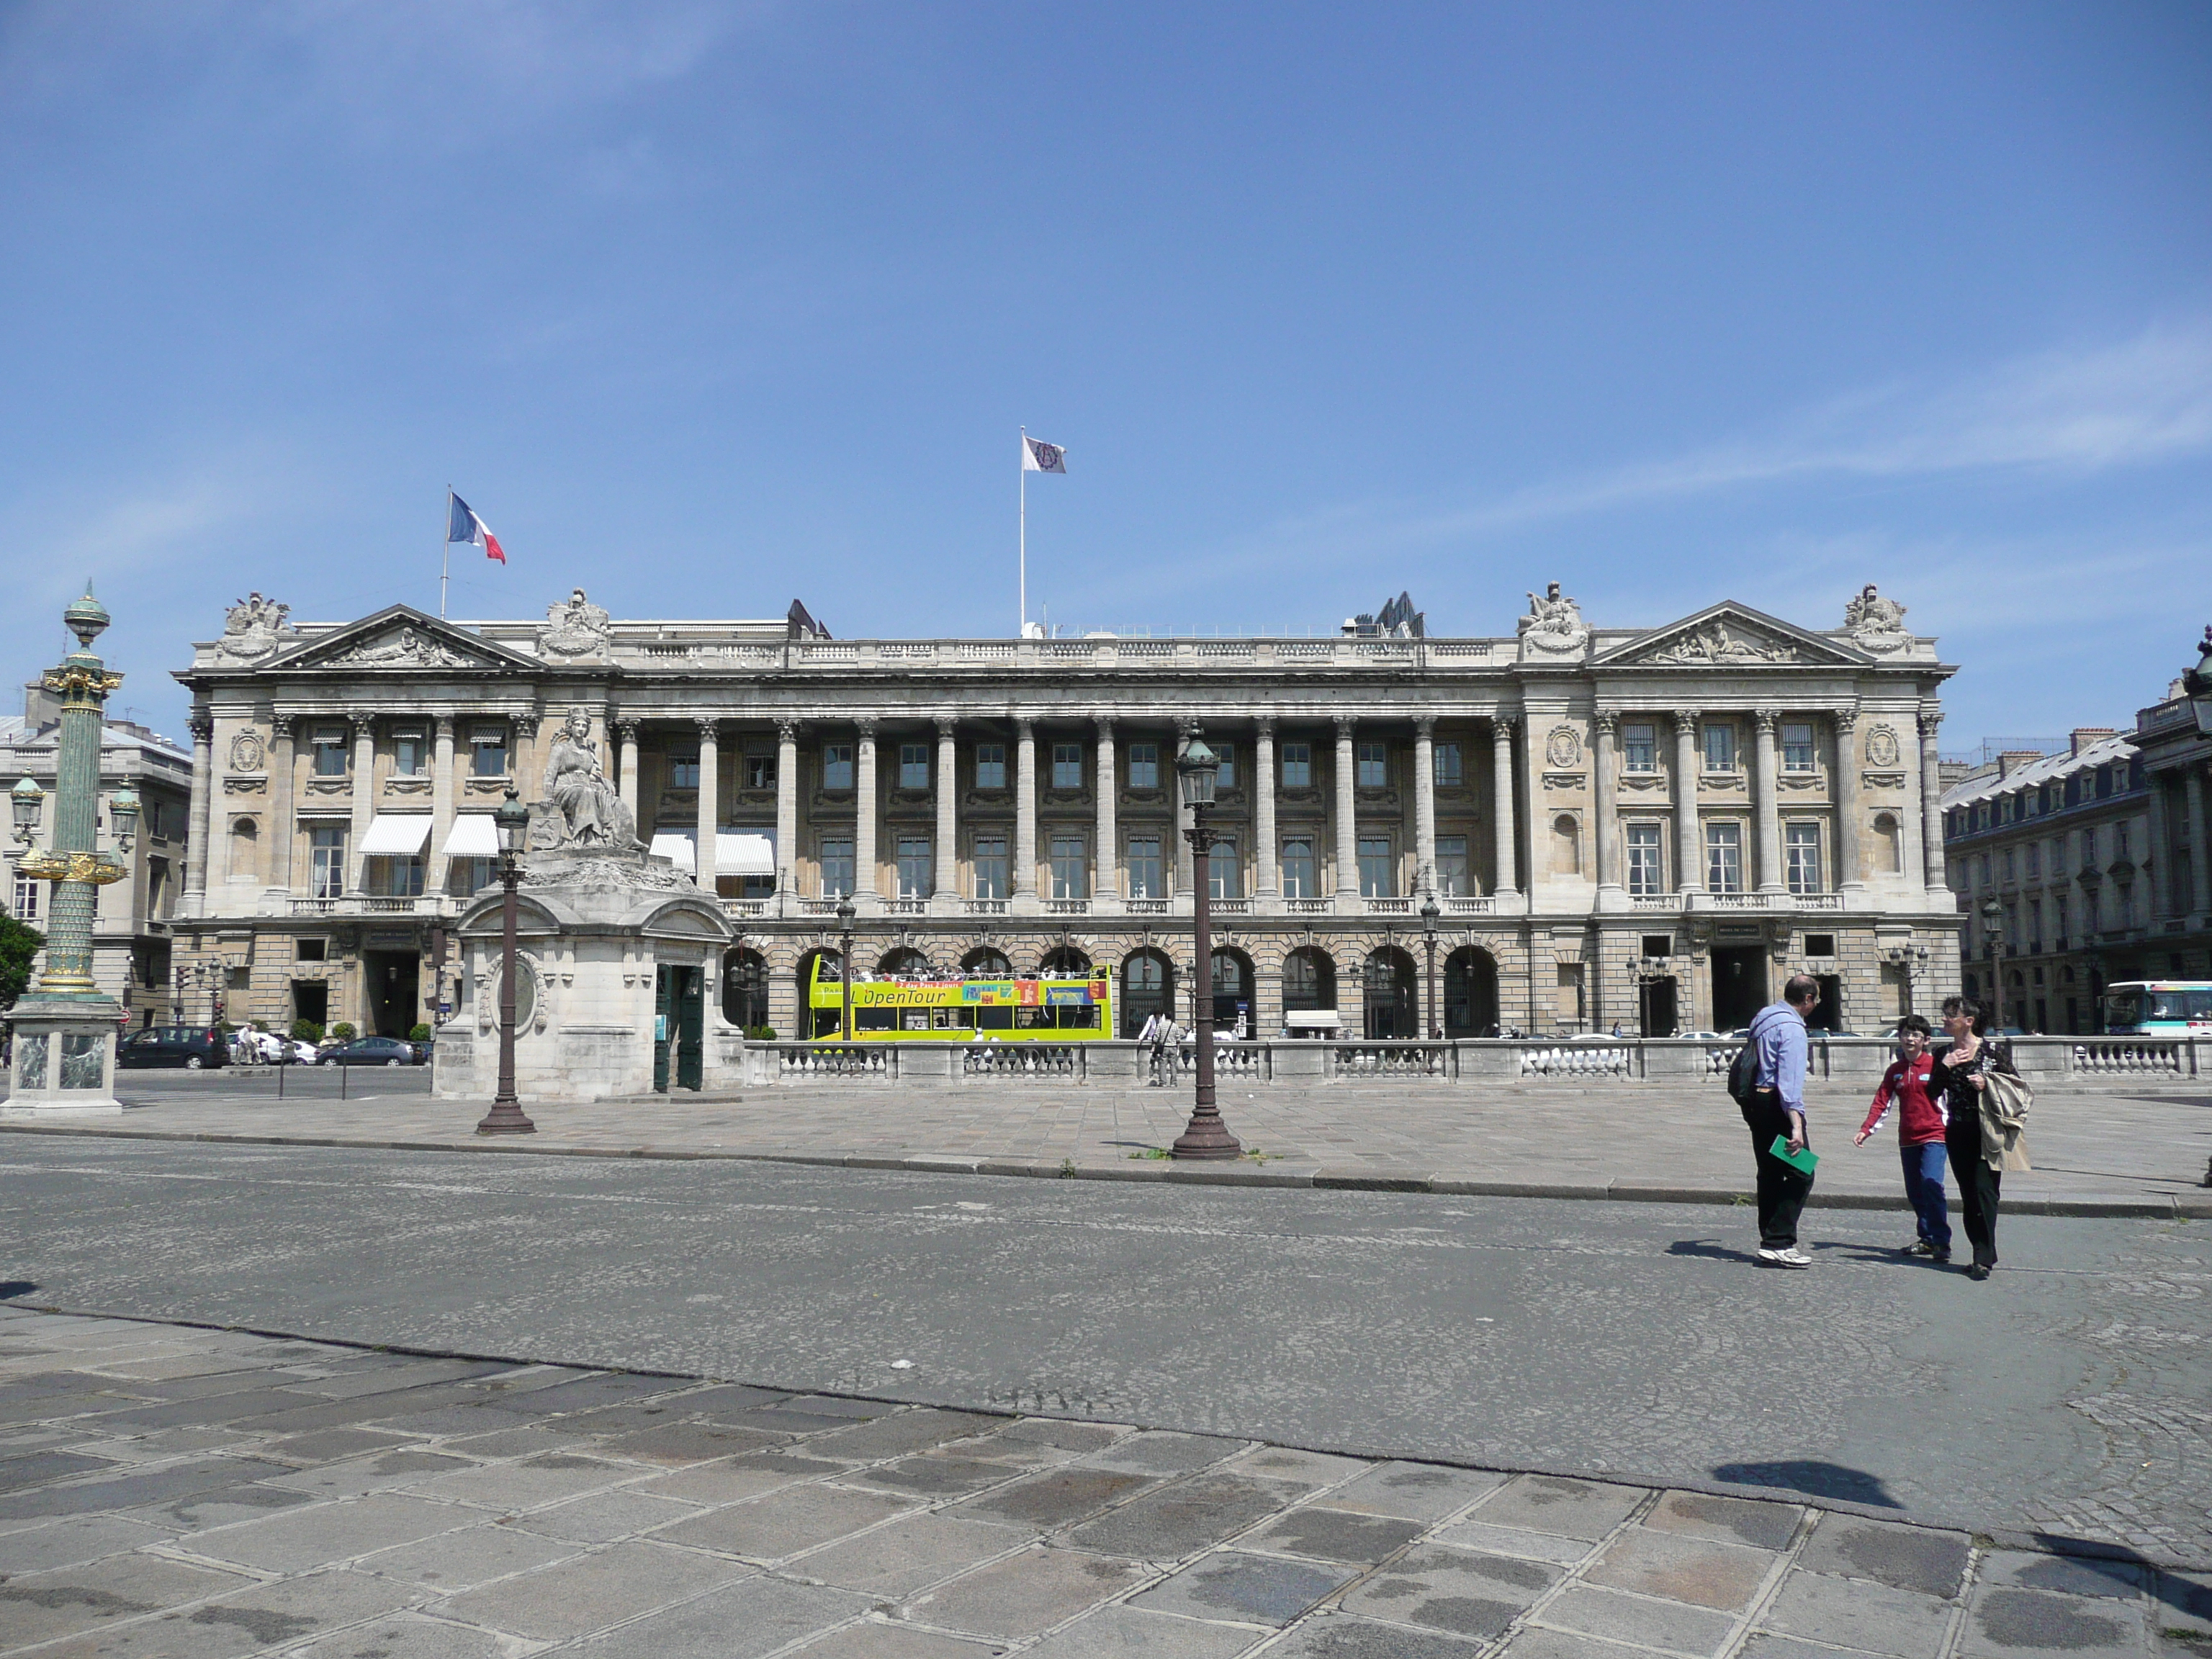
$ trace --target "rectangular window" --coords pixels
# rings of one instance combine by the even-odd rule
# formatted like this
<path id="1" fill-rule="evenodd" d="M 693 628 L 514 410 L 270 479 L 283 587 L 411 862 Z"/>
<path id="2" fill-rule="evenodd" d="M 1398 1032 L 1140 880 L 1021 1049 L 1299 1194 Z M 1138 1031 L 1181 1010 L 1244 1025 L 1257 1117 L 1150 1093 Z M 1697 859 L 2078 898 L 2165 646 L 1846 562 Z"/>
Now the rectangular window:
<path id="1" fill-rule="evenodd" d="M 1209 896 L 1215 900 L 1242 898 L 1242 865 L 1237 844 L 1233 838 L 1225 837 L 1214 842 L 1208 851 Z"/>
<path id="2" fill-rule="evenodd" d="M 750 791 L 774 790 L 777 781 L 777 758 L 773 754 L 757 754 L 745 756 L 744 788 Z"/>
<path id="3" fill-rule="evenodd" d="M 1657 771 L 1656 726 L 1647 722 L 1628 722 L 1621 727 L 1625 769 L 1631 774 L 1650 774 Z"/>
<path id="4" fill-rule="evenodd" d="M 2114 824 L 2114 857 L 2125 860 L 2130 856 L 2130 822 L 2124 819 Z"/>
<path id="5" fill-rule="evenodd" d="M 378 856 L 368 860 L 370 866 L 367 884 L 370 894 L 380 896 L 418 896 L 422 893 L 425 860 L 420 856 Z"/>
<path id="6" fill-rule="evenodd" d="M 1814 729 L 1810 723 L 1785 722 L 1780 727 L 1784 769 L 1794 773 L 1811 773 L 1814 769 Z"/>
<path id="7" fill-rule="evenodd" d="M 2016 881 L 2016 860 L 2014 849 L 2008 848 L 2002 852 L 2002 877 L 2005 883 L 2008 884 Z"/>
<path id="8" fill-rule="evenodd" d="M 1438 742 L 1432 746 L 1434 786 L 1442 788 L 1457 788 L 1463 786 L 1462 749 L 1458 742 Z"/>
<path id="9" fill-rule="evenodd" d="M 411 777 L 422 775 L 428 769 L 428 747 L 422 730 L 402 728 L 393 732 L 394 775 Z"/>
<path id="10" fill-rule="evenodd" d="M 672 790 L 697 790 L 700 781 L 700 765 L 697 753 L 671 753 L 667 757 L 669 774 L 668 787 Z"/>
<path id="11" fill-rule="evenodd" d="M 1790 892 L 1802 896 L 1823 892 L 1821 878 L 1820 826 L 1811 823 L 1793 823 L 1786 826 L 1787 884 Z"/>
<path id="12" fill-rule="evenodd" d="M 1075 791 L 1083 788 L 1083 748 L 1079 743 L 1055 743 L 1051 745 L 1051 787 L 1057 791 Z"/>
<path id="13" fill-rule="evenodd" d="M 1711 823 L 1706 825 L 1706 847 L 1708 863 L 1707 890 L 1717 894 L 1735 894 L 1743 892 L 1741 825 L 1731 823 Z"/>
<path id="14" fill-rule="evenodd" d="M 342 826 L 315 827 L 310 831 L 311 848 L 310 896 L 319 898 L 336 898 L 343 896 L 344 890 L 347 830 Z"/>
<path id="15" fill-rule="evenodd" d="M 855 787 L 854 747 L 848 744 L 824 744 L 822 752 L 822 787 L 826 792 L 850 791 Z"/>
<path id="16" fill-rule="evenodd" d="M 1312 787 L 1312 751 L 1310 744 L 1304 742 L 1286 742 L 1281 746 L 1281 786 L 1286 789 L 1301 789 Z"/>
<path id="17" fill-rule="evenodd" d="M 508 751 L 507 730 L 504 726 L 479 726 L 472 729 L 471 735 L 471 772 L 474 776 L 483 778 L 506 777 L 508 774 Z"/>
<path id="18" fill-rule="evenodd" d="M 2098 834 L 2096 827 L 2085 827 L 2081 833 L 2081 866 L 2086 869 L 2096 866 L 2098 860 L 2097 839 Z"/>
<path id="19" fill-rule="evenodd" d="M 1358 841 L 1358 856 L 1361 891 L 1364 896 L 1376 897 L 1395 896 L 1395 868 L 1389 838 L 1361 836 Z"/>
<path id="20" fill-rule="evenodd" d="M 1990 854 L 1983 853 L 1979 858 L 1980 884 L 1984 889 L 1991 884 L 1991 859 Z"/>
<path id="21" fill-rule="evenodd" d="M 496 878 L 497 860 L 484 857 L 455 857 L 450 861 L 447 874 L 447 892 L 459 897 L 471 896 L 490 885 Z M 319 948 L 323 940 L 311 941 Z M 310 942 L 302 940 L 302 945 Z"/>
<path id="22" fill-rule="evenodd" d="M 1467 837 L 1460 836 L 1437 837 L 1435 881 L 1439 892 L 1447 897 L 1470 895 Z"/>
<path id="23" fill-rule="evenodd" d="M 926 791 L 929 787 L 929 747 L 924 743 L 902 743 L 899 746 L 897 788 L 906 791 Z"/>
<path id="24" fill-rule="evenodd" d="M 38 878 L 19 876 L 15 879 L 13 914 L 17 920 L 27 922 L 36 922 L 40 918 L 42 890 L 46 884 Z"/>
<path id="25" fill-rule="evenodd" d="M 1381 743 L 1362 742 L 1357 745 L 1356 784 L 1360 788 L 1380 789 L 1388 787 L 1388 746 Z"/>
<path id="26" fill-rule="evenodd" d="M 1151 836 L 1132 836 L 1127 843 L 1126 872 L 1128 898 L 1135 899 L 1158 899 L 1165 896 L 1163 881 L 1160 838 Z"/>
<path id="27" fill-rule="evenodd" d="M 2041 872 L 2040 848 L 2037 844 L 2030 843 L 2025 849 L 2027 878 L 2032 880 L 2039 878 Z"/>
<path id="28" fill-rule="evenodd" d="M 349 769 L 349 757 L 343 726 L 331 726 L 315 727 L 312 740 L 313 775 L 319 777 L 338 777 L 346 775 Z"/>
<path id="29" fill-rule="evenodd" d="M 1078 899 L 1089 896 L 1085 839 L 1079 835 L 1054 835 L 1050 839 L 1049 854 L 1052 888 L 1051 897 L 1057 899 Z"/>
<path id="30" fill-rule="evenodd" d="M 1312 842 L 1306 838 L 1286 840 L 1282 846 L 1281 876 L 1284 896 L 1287 898 L 1309 899 L 1316 896 L 1316 871 Z"/>
<path id="31" fill-rule="evenodd" d="M 908 900 L 925 899 L 932 896 L 933 870 L 930 840 L 926 837 L 901 836 L 896 842 L 897 897 Z"/>
<path id="32" fill-rule="evenodd" d="M 821 871 L 821 896 L 826 898 L 848 896 L 853 892 L 854 885 L 854 842 L 849 837 L 823 837 L 819 843 L 819 860 Z"/>
<path id="33" fill-rule="evenodd" d="M 1705 768 L 1710 773 L 1728 773 L 1736 770 L 1735 729 L 1732 723 L 1723 721 L 1706 722 L 1703 728 Z"/>
<path id="34" fill-rule="evenodd" d="M 1148 742 L 1130 744 L 1127 753 L 1127 787 L 1133 790 L 1157 790 L 1159 787 L 1159 744 Z"/>
<path id="35" fill-rule="evenodd" d="M 979 743 L 975 749 L 975 787 L 980 791 L 999 791 L 1006 788 L 1006 745 L 1001 743 Z"/>
<path id="36" fill-rule="evenodd" d="M 1218 763 L 1216 777 L 1217 792 L 1237 787 L 1234 744 L 1224 743 L 1218 745 L 1208 745 L 1215 749 Z"/>
<path id="37" fill-rule="evenodd" d="M 1005 900 L 1008 896 L 1008 847 L 1006 836 L 977 835 L 972 843 L 974 896 L 980 900 Z"/>
<path id="38" fill-rule="evenodd" d="M 2069 933 L 2069 901 L 2066 894 L 2061 893 L 2053 896 L 2053 932 L 2063 941 Z"/>
<path id="39" fill-rule="evenodd" d="M 1632 823 L 1626 826 L 1628 891 L 1633 896 L 1655 896 L 1663 893 L 1661 827 L 1655 823 Z"/>

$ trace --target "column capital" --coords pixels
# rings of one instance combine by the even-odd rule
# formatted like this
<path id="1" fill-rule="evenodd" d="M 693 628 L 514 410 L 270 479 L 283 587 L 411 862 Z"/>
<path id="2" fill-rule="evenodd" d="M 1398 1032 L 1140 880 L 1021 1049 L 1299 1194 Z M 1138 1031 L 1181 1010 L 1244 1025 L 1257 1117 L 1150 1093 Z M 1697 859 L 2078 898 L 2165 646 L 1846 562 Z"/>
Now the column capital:
<path id="1" fill-rule="evenodd" d="M 1917 713 L 1917 720 L 1919 732 L 1923 739 L 1935 738 L 1944 717 L 1944 712 L 1938 705 L 1923 705 Z"/>
<path id="2" fill-rule="evenodd" d="M 1855 729 L 1860 711 L 1855 703 L 1838 707 L 1831 711 L 1831 715 L 1838 733 L 1848 734 Z"/>
<path id="3" fill-rule="evenodd" d="M 299 716 L 294 710 L 279 710 L 273 713 L 270 718 L 272 735 L 276 738 L 289 741 L 292 736 L 295 721 Z"/>
<path id="4" fill-rule="evenodd" d="M 1094 724 L 1097 738 L 1102 741 L 1109 741 L 1114 736 L 1115 716 L 1103 714 L 1094 716 Z"/>
<path id="5" fill-rule="evenodd" d="M 1017 714 L 1011 717 L 1018 739 L 1032 739 L 1034 736 L 1035 722 L 1030 716 L 1024 714 Z"/>
<path id="6" fill-rule="evenodd" d="M 1275 733 L 1277 722 L 1275 715 L 1264 714 L 1256 717 L 1255 720 L 1255 734 L 1263 738 L 1272 738 Z"/>
<path id="7" fill-rule="evenodd" d="M 450 739 L 455 729 L 455 714 L 451 710 L 439 710 L 434 712 L 432 718 L 433 734 L 435 738 Z"/>
<path id="8" fill-rule="evenodd" d="M 1668 718 L 1678 739 L 1685 734 L 1695 734 L 1699 717 L 1696 710 L 1676 709 L 1669 712 Z"/>
<path id="9" fill-rule="evenodd" d="M 634 744 L 638 739 L 641 721 L 635 718 L 620 718 L 614 723 L 618 740 L 624 744 Z"/>
<path id="10" fill-rule="evenodd" d="M 375 711 L 366 709 L 350 709 L 346 712 L 346 718 L 352 726 L 356 738 L 373 734 L 379 716 Z"/>
<path id="11" fill-rule="evenodd" d="M 854 723 L 858 738 L 863 741 L 872 742 L 877 735 L 878 723 L 876 718 L 870 716 L 856 717 Z"/>
<path id="12" fill-rule="evenodd" d="M 188 718 L 188 728 L 195 744 L 212 744 L 215 726 L 214 717 L 210 712 L 204 709 L 195 709 Z"/>
<path id="13" fill-rule="evenodd" d="M 935 730 L 940 741 L 947 741 L 953 738 L 957 724 L 957 718 L 951 714 L 942 714 L 933 716 Z"/>
<path id="14" fill-rule="evenodd" d="M 534 710 L 514 714 L 509 718 L 518 735 L 526 738 L 533 738 L 537 735 L 542 718 L 541 714 Z"/>
<path id="15" fill-rule="evenodd" d="M 1340 742 L 1349 739 L 1353 734 L 1357 722 L 1356 717 L 1349 714 L 1338 714 L 1333 717 L 1333 722 L 1337 739 Z"/>
<path id="16" fill-rule="evenodd" d="M 1772 708 L 1763 707 L 1754 710 L 1754 720 L 1757 730 L 1764 738 L 1771 738 L 1776 731 L 1780 717 L 1780 711 Z"/>
<path id="17" fill-rule="evenodd" d="M 719 738 L 721 717 L 711 715 L 698 715 L 694 717 L 698 733 L 702 743 L 712 743 Z"/>
<path id="18" fill-rule="evenodd" d="M 1520 724 L 1517 715 L 1500 714 L 1491 716 L 1491 723 L 1494 736 L 1510 740 Z"/>
<path id="19" fill-rule="evenodd" d="M 1417 737 L 1425 739 L 1432 738 L 1437 723 L 1435 717 L 1429 715 L 1416 716 L 1414 723 Z"/>
<path id="20" fill-rule="evenodd" d="M 780 720 L 775 724 L 779 744 L 796 743 L 803 724 L 802 720 L 793 718 Z"/>
<path id="21" fill-rule="evenodd" d="M 1594 731 L 1609 738 L 1614 735 L 1617 731 L 1619 721 L 1619 711 L 1609 708 L 1602 708 L 1595 711 L 1592 719 Z"/>

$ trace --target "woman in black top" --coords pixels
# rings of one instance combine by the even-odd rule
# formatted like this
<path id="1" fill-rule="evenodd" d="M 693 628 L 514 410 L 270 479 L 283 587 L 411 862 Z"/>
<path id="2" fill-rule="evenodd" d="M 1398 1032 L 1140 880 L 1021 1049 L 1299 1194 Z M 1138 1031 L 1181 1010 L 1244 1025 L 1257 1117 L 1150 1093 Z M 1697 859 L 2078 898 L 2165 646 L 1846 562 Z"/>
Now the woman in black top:
<path id="1" fill-rule="evenodd" d="M 1979 1103 L 1988 1070 L 2007 1069 L 1999 1053 L 1984 1041 L 1985 1018 L 1981 1006 L 1972 999 L 1952 996 L 1942 1004 L 1942 1026 L 1951 1040 L 1946 1050 L 1936 1058 L 1929 1081 L 1930 1091 L 1941 1098 L 1946 1112 L 1946 1147 L 1960 1195 L 1963 1226 L 1972 1248 L 1972 1260 L 1966 1273 L 1975 1280 L 1985 1280 L 1997 1262 L 1995 1239 L 2001 1176 L 1984 1158 Z"/>

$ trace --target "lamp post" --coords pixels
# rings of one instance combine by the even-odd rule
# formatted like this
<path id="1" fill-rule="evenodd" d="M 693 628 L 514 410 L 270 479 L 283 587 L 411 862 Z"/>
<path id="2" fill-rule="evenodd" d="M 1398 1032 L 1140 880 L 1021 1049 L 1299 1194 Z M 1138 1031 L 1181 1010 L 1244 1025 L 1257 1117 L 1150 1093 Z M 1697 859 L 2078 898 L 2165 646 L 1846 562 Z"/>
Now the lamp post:
<path id="1" fill-rule="evenodd" d="M 1930 952 L 1925 945 L 1914 944 L 1893 946 L 1885 952 L 1886 960 L 1899 970 L 1903 981 L 1904 993 L 1904 1014 L 1910 1015 L 1916 1012 L 1914 989 L 1916 975 L 1924 970 Z"/>
<path id="2" fill-rule="evenodd" d="M 852 1038 L 852 926 L 857 912 L 850 895 L 841 895 L 835 911 L 840 923 L 840 951 L 842 1004 L 840 1033 L 840 1042 L 850 1042 Z"/>
<path id="3" fill-rule="evenodd" d="M 1988 939 L 1992 961 L 1993 1005 L 1996 1025 L 2001 1030 L 2004 1023 L 2004 968 L 2005 942 L 2002 925 L 2004 908 L 1993 895 L 1984 899 L 1979 908 Z"/>
<path id="4" fill-rule="evenodd" d="M 514 1047 L 517 1015 L 517 954 L 518 890 L 521 872 L 520 859 L 527 836 L 528 810 L 511 784 L 493 815 L 501 854 L 501 879 L 503 890 L 501 930 L 501 977 L 500 998 L 500 1059 L 498 1084 L 493 1106 L 475 1129 L 479 1135 L 535 1133 L 536 1125 L 520 1109 L 516 1091 Z"/>
<path id="5" fill-rule="evenodd" d="M 2186 672 L 2183 677 L 2185 688 L 2191 706 L 2197 731 L 2202 735 L 2212 736 L 2212 625 L 2207 625 L 2200 648 L 2200 659 L 2196 667 Z"/>
<path id="6" fill-rule="evenodd" d="M 1444 1036 L 1437 995 L 1436 954 L 1437 944 L 1437 924 L 1442 912 L 1432 888 L 1420 907 L 1426 958 L 1426 1003 L 1430 1041 L 1441 1041 Z"/>
<path id="7" fill-rule="evenodd" d="M 1194 983 L 1199 988 L 1194 1010 L 1196 1075 L 1194 1109 L 1183 1134 L 1174 1142 L 1170 1151 L 1176 1158 L 1216 1160 L 1235 1159 L 1242 1154 L 1241 1144 L 1228 1133 L 1217 1106 L 1212 1045 L 1212 949 L 1210 933 L 1210 850 L 1213 836 L 1206 818 L 1214 802 L 1219 760 L 1199 735 L 1194 734 L 1176 762 L 1185 799 L 1190 804 L 1192 823 L 1186 832 L 1194 850 L 1194 867 L 1196 873 L 1194 909 Z"/>
<path id="8" fill-rule="evenodd" d="M 15 1038 L 8 1109 L 11 1115 L 58 1111 L 120 1113 L 112 1092 L 120 1006 L 99 989 L 93 977 L 93 939 L 98 888 L 124 878 L 129 872 L 122 859 L 97 847 L 100 736 L 106 701 L 122 683 L 90 649 L 111 620 L 88 586 L 85 594 L 65 610 L 63 618 L 79 647 L 40 678 L 44 689 L 59 695 L 54 828 L 46 850 L 27 850 L 18 863 L 19 874 L 53 883 L 42 975 L 36 988 L 14 1006 Z M 43 811 L 44 793 L 26 779 L 11 794 L 17 839 L 28 847 Z M 131 850 L 139 815 L 137 797 L 125 788 L 111 799 L 108 810 L 118 853 Z"/>

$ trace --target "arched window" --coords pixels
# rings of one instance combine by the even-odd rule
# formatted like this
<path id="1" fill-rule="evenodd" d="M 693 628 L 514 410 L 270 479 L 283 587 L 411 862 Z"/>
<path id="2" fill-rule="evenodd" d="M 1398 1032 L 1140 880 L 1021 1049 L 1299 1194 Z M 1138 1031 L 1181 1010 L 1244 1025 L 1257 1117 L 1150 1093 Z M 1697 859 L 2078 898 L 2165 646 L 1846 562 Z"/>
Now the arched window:
<path id="1" fill-rule="evenodd" d="M 1415 1010 L 1415 969 L 1410 956 L 1395 947 L 1385 946 L 1370 954 L 1363 971 L 1365 1037 L 1370 1040 L 1408 1039 L 1419 1036 Z"/>
<path id="2" fill-rule="evenodd" d="M 258 879 L 260 872 L 258 826 L 254 817 L 242 817 L 234 820 L 231 828 L 229 851 L 229 873 L 233 879 Z"/>
<path id="3" fill-rule="evenodd" d="M 1092 965 L 1089 954 L 1073 945 L 1063 945 L 1045 955 L 1040 969 L 1040 975 L 1045 977 L 1079 977 L 1091 972 Z"/>
<path id="4" fill-rule="evenodd" d="M 1121 967 L 1122 994 L 1121 1035 L 1125 1038 L 1135 1038 L 1152 1015 L 1171 1013 L 1174 983 L 1173 967 L 1161 952 L 1147 948 L 1131 953 Z"/>
<path id="5" fill-rule="evenodd" d="M 935 969 L 926 954 L 914 947 L 898 947 L 885 954 L 878 963 L 877 972 L 886 979 L 920 980 L 935 978 Z"/>
<path id="6" fill-rule="evenodd" d="M 1240 951 L 1226 946 L 1212 951 L 1212 970 L 1213 1003 L 1212 1018 L 1218 1035 L 1227 1036 L 1234 1031 L 1241 1013 L 1248 1036 L 1255 1033 L 1256 1012 L 1253 1005 L 1254 973 L 1249 958 Z"/>
<path id="7" fill-rule="evenodd" d="M 1486 1037 L 1498 1035 L 1500 1018 L 1498 973 L 1496 961 L 1487 951 L 1469 945 L 1454 951 L 1445 963 L 1443 978 L 1443 1030 L 1446 1038 Z"/>
<path id="8" fill-rule="evenodd" d="M 1012 964 L 1005 954 L 994 948 L 985 946 L 970 951 L 962 960 L 963 971 L 970 977 L 999 979 L 1013 977 Z"/>
<path id="9" fill-rule="evenodd" d="M 1552 873 L 1563 876 L 1577 876 L 1582 873 L 1581 839 L 1578 822 L 1573 815 L 1562 813 L 1554 817 L 1552 831 Z"/>
<path id="10" fill-rule="evenodd" d="M 1292 951 L 1285 959 L 1282 972 L 1283 1007 L 1285 1014 L 1296 1012 L 1334 1011 L 1337 1006 L 1334 959 L 1317 946 L 1304 946 Z"/>
<path id="11" fill-rule="evenodd" d="M 741 948 L 726 952 L 723 973 L 722 1006 L 724 1018 L 730 1024 L 748 1030 L 765 1026 L 769 1024 L 769 968 L 764 957 L 750 949 Z"/>
<path id="12" fill-rule="evenodd" d="M 814 948 L 800 957 L 794 971 L 801 1011 L 799 1030 L 809 1038 L 836 1037 L 839 1033 L 842 1014 L 842 1000 L 836 992 L 841 984 L 842 962 L 837 951 Z M 825 1007 L 811 1002 L 817 962 L 823 985 L 831 988 L 832 1006 Z"/>

